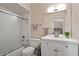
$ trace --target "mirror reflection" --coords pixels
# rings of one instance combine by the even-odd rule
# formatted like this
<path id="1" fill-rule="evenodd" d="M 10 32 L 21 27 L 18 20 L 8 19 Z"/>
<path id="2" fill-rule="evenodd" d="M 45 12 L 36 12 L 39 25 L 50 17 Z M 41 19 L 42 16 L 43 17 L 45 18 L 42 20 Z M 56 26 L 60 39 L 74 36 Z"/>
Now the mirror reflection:
<path id="1" fill-rule="evenodd" d="M 60 35 L 62 34 L 63 36 L 65 26 L 64 28 L 64 25 L 65 15 L 65 11 L 61 11 L 59 12 L 49 13 L 44 15 L 43 22 L 44 33 L 44 37 L 46 35 L 57 35 L 55 34 Z"/>
<path id="2" fill-rule="evenodd" d="M 53 20 L 54 26 L 54 27 L 53 30 L 54 28 L 53 34 L 57 34 L 55 33 L 59 34 L 63 34 L 63 18 L 62 17 L 60 18 L 56 18 Z"/>

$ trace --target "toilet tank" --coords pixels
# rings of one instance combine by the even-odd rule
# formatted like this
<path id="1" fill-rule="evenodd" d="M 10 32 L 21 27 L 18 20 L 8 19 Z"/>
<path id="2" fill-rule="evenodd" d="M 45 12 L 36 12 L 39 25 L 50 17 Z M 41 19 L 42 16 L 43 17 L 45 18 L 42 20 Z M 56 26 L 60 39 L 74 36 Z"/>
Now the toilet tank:
<path id="1" fill-rule="evenodd" d="M 37 48 L 40 44 L 40 39 L 32 38 L 29 40 L 29 45 L 32 47 Z"/>

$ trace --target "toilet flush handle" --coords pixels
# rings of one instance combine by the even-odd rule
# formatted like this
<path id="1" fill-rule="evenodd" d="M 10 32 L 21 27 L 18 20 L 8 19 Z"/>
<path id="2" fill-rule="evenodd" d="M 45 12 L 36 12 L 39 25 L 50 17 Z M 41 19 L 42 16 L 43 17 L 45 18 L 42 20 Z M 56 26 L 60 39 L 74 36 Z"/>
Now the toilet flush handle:
<path id="1" fill-rule="evenodd" d="M 24 41 L 25 36 L 23 34 L 22 39 L 23 37 L 22 41 Z"/>
<path id="2" fill-rule="evenodd" d="M 25 38 L 24 34 L 22 37 L 23 38 Z"/>

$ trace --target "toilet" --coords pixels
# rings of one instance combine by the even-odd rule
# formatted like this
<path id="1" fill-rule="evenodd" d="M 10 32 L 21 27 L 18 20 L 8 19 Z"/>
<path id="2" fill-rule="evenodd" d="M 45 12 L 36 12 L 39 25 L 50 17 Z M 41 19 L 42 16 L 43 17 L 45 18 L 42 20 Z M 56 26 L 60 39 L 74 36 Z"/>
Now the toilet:
<path id="1" fill-rule="evenodd" d="M 37 48 L 40 44 L 40 39 L 31 38 L 30 40 L 29 38 L 28 44 L 29 46 L 23 49 L 22 52 L 22 56 L 32 56 L 36 54 L 34 54 L 35 48 Z"/>

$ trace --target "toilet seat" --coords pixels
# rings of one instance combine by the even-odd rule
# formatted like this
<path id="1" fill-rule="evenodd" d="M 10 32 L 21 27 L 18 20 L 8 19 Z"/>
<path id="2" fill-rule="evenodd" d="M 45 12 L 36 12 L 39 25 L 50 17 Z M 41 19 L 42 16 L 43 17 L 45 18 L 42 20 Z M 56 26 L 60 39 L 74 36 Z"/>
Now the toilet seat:
<path id="1" fill-rule="evenodd" d="M 35 48 L 30 46 L 28 47 L 24 49 L 23 48 L 22 55 L 25 56 L 30 56 L 34 54 L 34 52 Z"/>

